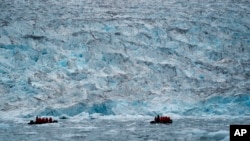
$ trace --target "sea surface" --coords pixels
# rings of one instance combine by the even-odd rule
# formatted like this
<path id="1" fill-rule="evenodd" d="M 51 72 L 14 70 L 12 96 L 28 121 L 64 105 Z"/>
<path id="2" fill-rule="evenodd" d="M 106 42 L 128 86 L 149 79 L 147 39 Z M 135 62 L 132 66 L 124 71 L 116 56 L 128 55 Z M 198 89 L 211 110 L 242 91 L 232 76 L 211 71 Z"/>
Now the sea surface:
<path id="1" fill-rule="evenodd" d="M 33 141 L 43 141 L 47 140 L 54 141 L 83 141 L 81 140 L 90 141 L 136 141 L 187 141 L 229 141 L 229 128 L 231 124 L 250 124 L 250 118 L 220 118 L 184 118 L 174 119 L 174 122 L 171 124 L 150 124 L 150 119 L 141 118 L 133 119 L 121 119 L 117 118 L 99 119 L 83 119 L 78 121 L 69 119 L 62 119 L 57 123 L 38 125 L 28 125 L 25 121 L 16 123 L 10 122 L 0 122 L 0 139 L 3 141 L 24 141 L 28 140 Z"/>

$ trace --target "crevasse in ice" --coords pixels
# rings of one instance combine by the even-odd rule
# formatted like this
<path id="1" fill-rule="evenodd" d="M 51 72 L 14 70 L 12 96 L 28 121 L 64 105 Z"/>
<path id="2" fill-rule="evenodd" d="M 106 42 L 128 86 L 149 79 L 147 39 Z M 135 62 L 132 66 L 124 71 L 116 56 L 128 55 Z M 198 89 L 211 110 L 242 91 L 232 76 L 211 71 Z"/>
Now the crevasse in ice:
<path id="1" fill-rule="evenodd" d="M 0 6 L 0 113 L 6 113 L 17 110 L 17 116 L 51 115 L 56 116 L 64 115 L 73 116 L 85 112 L 90 114 L 97 113 L 104 115 L 116 115 L 120 114 L 139 115 L 154 115 L 160 113 L 173 113 L 181 115 L 249 115 L 250 111 L 250 18 L 250 3 L 246 1 L 235 1 L 231 0 L 219 1 L 207 1 L 191 0 L 187 3 L 180 0 L 153 1 L 141 0 L 137 1 L 107 0 L 69 0 L 40 1 L 24 0 L 12 1 L 2 0 Z"/>

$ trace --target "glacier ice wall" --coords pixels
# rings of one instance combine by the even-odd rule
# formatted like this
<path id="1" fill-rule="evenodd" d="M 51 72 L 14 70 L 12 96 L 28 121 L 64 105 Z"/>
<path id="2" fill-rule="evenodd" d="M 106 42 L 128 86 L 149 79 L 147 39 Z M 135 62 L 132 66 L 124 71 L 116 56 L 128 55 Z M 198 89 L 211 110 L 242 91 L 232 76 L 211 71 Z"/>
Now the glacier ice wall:
<path id="1" fill-rule="evenodd" d="M 0 113 L 7 113 L 13 110 L 19 112 L 18 116 L 50 115 L 59 116 L 65 114 L 73 116 L 83 112 L 91 113 L 99 113 L 104 115 L 117 114 L 131 114 L 154 115 L 158 113 L 175 113 L 181 115 L 249 115 L 250 109 L 250 3 L 246 1 L 227 0 L 223 1 L 211 0 L 206 1 L 198 0 L 190 0 L 186 2 L 179 0 L 158 0 L 154 1 L 140 0 L 136 1 L 108 0 L 40 0 L 36 1 L 28 0 L 2 0 L 0 5 Z"/>

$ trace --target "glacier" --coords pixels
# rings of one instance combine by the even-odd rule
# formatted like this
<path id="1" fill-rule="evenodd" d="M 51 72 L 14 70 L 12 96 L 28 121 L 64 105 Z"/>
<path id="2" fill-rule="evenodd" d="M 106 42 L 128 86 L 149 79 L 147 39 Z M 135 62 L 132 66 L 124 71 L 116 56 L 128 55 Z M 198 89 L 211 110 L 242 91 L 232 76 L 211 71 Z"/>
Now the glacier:
<path id="1" fill-rule="evenodd" d="M 106 116 L 117 115 L 133 115 L 154 116 L 158 114 L 166 114 L 182 116 L 250 116 L 250 1 L 238 0 L 190 0 L 186 2 L 179 0 L 157 0 L 153 1 L 145 0 L 52 0 L 1 0 L 0 6 L 0 114 L 3 119 L 12 117 L 23 118 L 30 118 L 37 115 L 44 116 L 67 116 L 72 117 L 86 114 L 93 115 L 98 114 Z"/>

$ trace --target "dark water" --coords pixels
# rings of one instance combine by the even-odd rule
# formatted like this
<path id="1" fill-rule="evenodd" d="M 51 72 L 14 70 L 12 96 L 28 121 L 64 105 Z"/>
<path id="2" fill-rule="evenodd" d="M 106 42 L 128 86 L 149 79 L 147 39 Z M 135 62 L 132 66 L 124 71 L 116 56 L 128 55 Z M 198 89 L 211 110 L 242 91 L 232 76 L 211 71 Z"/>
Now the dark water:
<path id="1" fill-rule="evenodd" d="M 117 140 L 121 141 L 142 140 L 147 140 L 154 141 L 152 140 L 169 141 L 193 141 L 197 140 L 208 141 L 229 141 L 229 124 L 250 124 L 250 118 L 233 119 L 223 118 L 203 119 L 183 118 L 181 119 L 175 119 L 173 123 L 169 125 L 157 124 L 149 124 L 150 120 L 144 119 L 134 119 L 124 120 L 120 121 L 116 119 L 86 119 L 79 121 L 69 120 L 61 120 L 57 123 L 40 125 L 28 125 L 25 123 L 20 123 L 0 122 L 0 139 L 4 141 L 24 141 L 28 140 L 37 141 L 42 141 L 46 140 L 55 141 L 66 141 L 70 140 L 79 141 L 85 140 L 92 141 L 97 140 L 108 141 Z"/>

